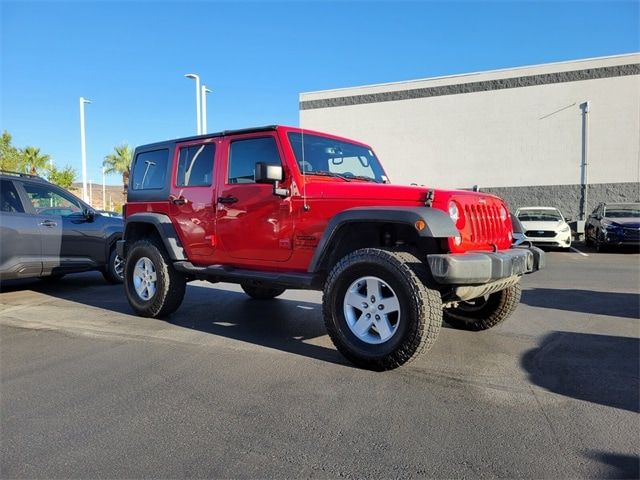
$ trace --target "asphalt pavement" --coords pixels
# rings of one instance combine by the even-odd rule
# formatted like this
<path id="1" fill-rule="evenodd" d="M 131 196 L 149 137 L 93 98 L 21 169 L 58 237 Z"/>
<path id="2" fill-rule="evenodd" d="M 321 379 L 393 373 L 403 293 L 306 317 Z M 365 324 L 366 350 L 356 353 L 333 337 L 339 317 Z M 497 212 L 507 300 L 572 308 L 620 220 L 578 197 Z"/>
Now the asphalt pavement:
<path id="1" fill-rule="evenodd" d="M 523 302 L 510 320 L 492 330 L 476 333 L 443 328 L 433 350 L 410 365 L 390 372 L 376 373 L 352 367 L 333 347 L 323 327 L 319 292 L 290 291 L 278 299 L 264 302 L 249 299 L 236 285 L 195 282 L 189 285 L 183 306 L 167 321 L 138 318 L 129 308 L 121 286 L 108 286 L 98 273 L 71 275 L 55 283 L 26 281 L 3 285 L 0 302 L 0 478 L 539 478 L 638 478 L 640 446 L 640 256 L 633 252 L 599 254 L 585 250 L 587 257 L 577 252 L 549 252 L 546 269 L 523 279 Z"/>

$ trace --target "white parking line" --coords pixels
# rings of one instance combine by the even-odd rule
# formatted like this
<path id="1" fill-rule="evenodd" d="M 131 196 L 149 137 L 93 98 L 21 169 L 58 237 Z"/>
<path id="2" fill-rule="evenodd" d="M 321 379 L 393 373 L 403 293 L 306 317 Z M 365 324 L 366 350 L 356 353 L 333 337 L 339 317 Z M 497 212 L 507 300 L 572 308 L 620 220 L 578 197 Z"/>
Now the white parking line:
<path id="1" fill-rule="evenodd" d="M 585 257 L 589 257 L 589 255 L 585 253 L 582 252 L 574 247 L 571 247 L 571 251 L 572 250 L 581 255 Z"/>

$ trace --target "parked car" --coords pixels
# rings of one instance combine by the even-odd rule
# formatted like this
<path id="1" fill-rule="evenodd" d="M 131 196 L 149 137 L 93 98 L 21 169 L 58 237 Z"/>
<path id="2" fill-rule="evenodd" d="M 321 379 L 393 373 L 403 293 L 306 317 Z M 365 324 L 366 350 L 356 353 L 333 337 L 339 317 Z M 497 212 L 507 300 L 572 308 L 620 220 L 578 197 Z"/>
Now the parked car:
<path id="1" fill-rule="evenodd" d="M 597 252 L 608 246 L 640 246 L 640 203 L 600 203 L 588 218 L 585 227 L 585 241 L 587 245 L 595 245 Z"/>
<path id="2" fill-rule="evenodd" d="M 275 298 L 289 288 L 323 290 L 323 312 L 327 331 L 339 351 L 357 365 L 376 370 L 397 368 L 431 348 L 444 320 L 453 327 L 470 330 L 489 330 L 507 319 L 517 308 L 521 294 L 520 277 L 544 266 L 544 254 L 535 247 L 512 247 L 513 230 L 507 206 L 501 198 L 481 192 L 441 190 L 391 184 L 372 148 L 359 142 L 294 127 L 268 126 L 165 141 L 135 148 L 125 213 L 125 236 L 117 248 L 125 259 L 125 293 L 133 311 L 144 317 L 164 317 L 177 310 L 183 299 L 187 281 L 237 282 L 249 297 L 262 301 Z"/>
<path id="3" fill-rule="evenodd" d="M 570 249 L 572 236 L 570 227 L 560 211 L 554 207 L 535 206 L 519 208 L 516 212 L 517 217 L 523 226 L 525 239 L 538 246 L 555 247 L 566 249 Z"/>
<path id="4" fill-rule="evenodd" d="M 39 277 L 45 279 L 59 278 L 66 274 L 91 270 L 101 271 L 108 282 L 122 283 L 124 263 L 114 247 L 123 234 L 123 220 L 98 214 L 91 207 L 69 192 L 38 177 L 24 174 L 0 171 L 0 280 Z"/>

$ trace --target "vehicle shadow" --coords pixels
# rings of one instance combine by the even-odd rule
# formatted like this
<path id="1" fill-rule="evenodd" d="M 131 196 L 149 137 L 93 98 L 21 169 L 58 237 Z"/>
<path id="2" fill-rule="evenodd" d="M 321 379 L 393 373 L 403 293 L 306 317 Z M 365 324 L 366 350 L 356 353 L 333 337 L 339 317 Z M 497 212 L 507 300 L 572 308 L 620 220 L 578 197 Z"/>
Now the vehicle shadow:
<path id="1" fill-rule="evenodd" d="M 161 320 L 176 326 L 242 342 L 253 344 L 340 365 L 352 366 L 333 346 L 328 339 L 321 341 L 331 347 L 308 342 L 326 335 L 320 303 L 280 298 L 264 301 L 254 300 L 243 293 L 222 288 L 208 287 L 188 283 L 184 301 L 180 308 L 167 318 Z M 7 293 L 26 289 L 57 298 L 130 316 L 132 322 L 137 319 L 126 299 L 123 286 L 106 284 L 100 273 L 90 272 L 83 274 L 70 275 L 56 281 L 27 280 L 15 281 L 2 285 L 1 292 Z"/>
<path id="2" fill-rule="evenodd" d="M 255 300 L 240 292 L 189 285 L 185 301 L 179 310 L 167 320 L 170 324 L 243 342 L 283 351 L 336 364 L 353 366 L 333 348 L 329 340 L 322 343 L 328 343 L 331 347 L 309 343 L 309 341 L 326 335 L 320 304 L 311 302 L 278 298 L 270 300 Z"/>
<path id="3" fill-rule="evenodd" d="M 539 346 L 526 352 L 521 359 L 521 366 L 528 373 L 529 379 L 532 383 L 555 393 L 598 404 L 640 413 L 640 364 L 638 360 L 640 353 L 640 339 L 636 338 L 557 331 L 549 334 L 543 338 Z"/>
<path id="4" fill-rule="evenodd" d="M 610 246 L 606 247 L 599 252 L 596 249 L 594 245 L 590 245 L 574 243 L 573 246 L 577 248 L 582 252 L 591 254 L 595 255 L 608 254 L 636 254 L 640 253 L 640 247 L 636 246 L 622 245 L 624 246 Z"/>
<path id="5" fill-rule="evenodd" d="M 635 479 L 640 478 L 640 457 L 636 455 L 630 455 L 616 454 L 607 452 L 589 451 L 584 455 L 593 460 L 599 461 L 604 464 L 610 466 L 610 473 L 604 477 L 606 478 L 619 479 Z"/>
<path id="6" fill-rule="evenodd" d="M 531 288 L 522 291 L 521 302 L 531 306 L 600 315 L 604 315 L 636 319 L 640 318 L 640 295 L 633 293 L 603 292 L 588 290 L 570 289 Z"/>

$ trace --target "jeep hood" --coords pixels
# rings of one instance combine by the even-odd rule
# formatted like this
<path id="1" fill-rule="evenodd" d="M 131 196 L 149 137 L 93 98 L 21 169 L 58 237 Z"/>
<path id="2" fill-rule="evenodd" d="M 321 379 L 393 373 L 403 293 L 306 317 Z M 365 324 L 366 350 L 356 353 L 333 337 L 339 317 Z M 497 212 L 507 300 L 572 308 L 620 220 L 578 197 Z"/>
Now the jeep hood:
<path id="1" fill-rule="evenodd" d="M 304 192 L 309 199 L 331 199 L 336 200 L 341 199 L 366 201 L 370 203 L 372 201 L 381 206 L 390 203 L 401 203 L 409 205 L 424 205 L 428 192 L 433 192 L 433 205 L 446 211 L 449 198 L 463 199 L 464 203 L 474 203 L 483 199 L 502 202 L 499 198 L 487 193 L 462 190 L 452 190 L 434 189 L 424 186 L 411 186 L 391 184 L 382 184 L 357 180 L 336 182 L 335 178 L 331 178 L 326 181 L 323 177 L 321 181 L 315 181 L 320 177 L 314 177 L 313 181 L 307 180 L 306 192 L 300 191 L 301 196 Z"/>
<path id="2" fill-rule="evenodd" d="M 317 181 L 307 181 L 306 188 L 306 192 L 300 191 L 302 195 L 304 192 L 309 199 L 338 199 L 361 200 L 380 200 L 381 206 L 387 201 L 400 201 L 415 204 L 424 204 L 426 193 L 428 189 L 424 187 L 395 185 L 391 184 L 381 184 L 357 180 L 336 182 L 334 178 L 332 181 Z"/>

